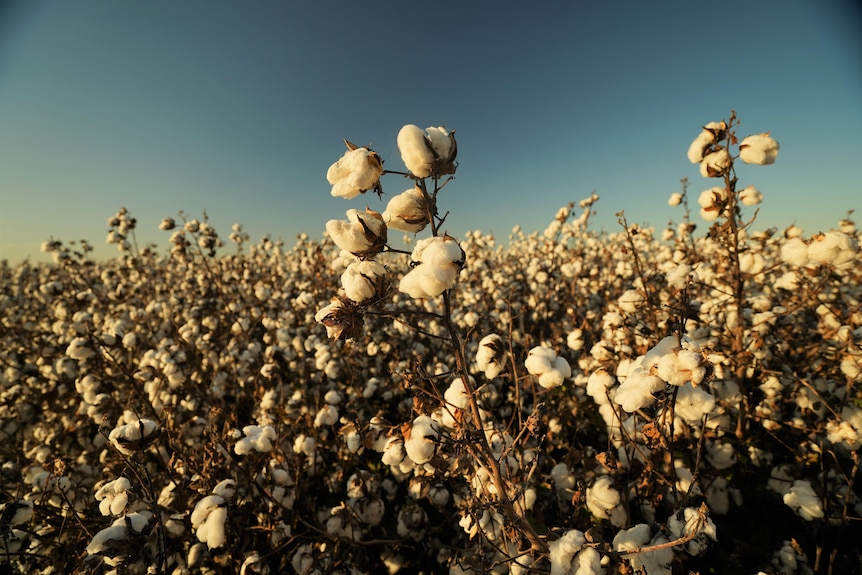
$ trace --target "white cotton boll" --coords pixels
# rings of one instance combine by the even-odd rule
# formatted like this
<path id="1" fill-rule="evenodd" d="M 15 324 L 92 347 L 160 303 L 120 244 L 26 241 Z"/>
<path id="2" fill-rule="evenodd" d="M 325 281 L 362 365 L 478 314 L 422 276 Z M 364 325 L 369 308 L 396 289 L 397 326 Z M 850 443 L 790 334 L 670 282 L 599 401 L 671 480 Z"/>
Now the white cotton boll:
<path id="1" fill-rule="evenodd" d="M 424 131 L 414 124 L 409 124 L 402 127 L 397 136 L 397 144 L 405 167 L 416 177 L 425 178 L 431 175 L 434 164 L 435 158 Z"/>
<path id="2" fill-rule="evenodd" d="M 623 526 L 626 522 L 627 516 L 626 510 L 622 507 L 620 493 L 612 486 L 613 480 L 608 476 L 601 476 L 595 482 L 587 491 L 586 499 L 588 508 L 593 515 L 599 518 L 607 518 L 614 526 L 619 527 Z"/>
<path id="3" fill-rule="evenodd" d="M 842 410 L 841 415 L 841 421 L 831 421 L 827 423 L 827 438 L 832 444 L 841 445 L 850 451 L 856 451 L 862 444 L 862 410 L 851 404 L 847 404 Z"/>
<path id="4" fill-rule="evenodd" d="M 798 289 L 800 284 L 800 279 L 799 274 L 794 271 L 788 271 L 779 277 L 773 284 L 776 289 L 782 289 L 788 291 L 794 291 Z M 807 255 L 807 249 L 806 251 L 806 257 Z"/>
<path id="5" fill-rule="evenodd" d="M 569 470 L 566 463 L 559 463 L 553 467 L 550 473 L 556 489 L 560 491 L 570 490 L 574 488 L 575 484 L 575 478 Z"/>
<path id="6" fill-rule="evenodd" d="M 466 409 L 469 404 L 469 395 L 462 379 L 460 378 L 455 378 L 444 393 L 444 399 L 450 410 L 451 409 Z"/>
<path id="7" fill-rule="evenodd" d="M 680 290 L 685 288 L 688 283 L 688 280 L 692 270 L 691 266 L 687 264 L 681 264 L 676 266 L 666 273 L 665 277 L 669 287 Z"/>
<path id="8" fill-rule="evenodd" d="M 429 222 L 427 203 L 421 190 L 416 186 L 390 199 L 385 210 L 382 215 L 388 227 L 409 233 L 417 233 L 422 231 Z"/>
<path id="9" fill-rule="evenodd" d="M 371 254 L 380 252 L 386 244 L 387 238 L 387 228 L 380 214 L 369 209 L 363 214 L 354 208 L 346 211 L 347 220 L 329 220 L 326 224 L 326 231 L 338 247 L 353 254 Z"/>
<path id="10" fill-rule="evenodd" d="M 673 549 L 669 547 L 648 552 L 625 555 L 624 558 L 636 572 L 651 575 L 671 575 L 672 571 L 671 566 L 673 559 Z M 648 545 L 657 546 L 667 542 L 666 538 L 659 533 L 651 540 L 651 532 L 648 524 L 637 524 L 629 529 L 618 531 L 613 540 L 613 549 L 618 552 L 627 552 L 634 551 Z"/>
<path id="11" fill-rule="evenodd" d="M 685 550 L 692 555 L 698 555 L 706 550 L 708 546 L 708 539 L 717 540 L 717 531 L 714 522 L 707 516 L 701 516 L 699 510 L 694 508 L 686 508 L 681 512 L 675 513 L 669 517 L 667 525 L 672 539 L 678 539 L 686 536 L 695 535 L 692 539 L 685 544 Z"/>
<path id="12" fill-rule="evenodd" d="M 480 341 L 476 355 L 477 368 L 485 373 L 486 378 L 493 379 L 506 368 L 506 364 L 505 345 L 502 337 L 496 334 L 489 334 Z"/>
<path id="13" fill-rule="evenodd" d="M 409 432 L 409 436 L 404 440 L 404 449 L 407 455 L 412 461 L 418 465 L 423 465 L 431 460 L 436 450 L 437 444 L 437 439 L 439 435 L 438 424 L 430 417 L 426 415 L 420 415 L 414 420 Z"/>
<path id="14" fill-rule="evenodd" d="M 541 346 L 536 346 L 528 352 L 528 356 L 524 363 L 529 373 L 539 376 L 539 384 L 546 389 L 551 389 L 562 384 L 565 379 L 571 376 L 571 368 L 566 360 L 562 357 L 558 357 L 552 349 Z"/>
<path id="15" fill-rule="evenodd" d="M 196 505 L 190 517 L 192 526 L 199 541 L 206 544 L 210 550 L 221 546 L 225 543 L 225 535 L 224 528 L 227 517 L 226 500 L 220 495 L 213 494 L 202 498 Z"/>
<path id="16" fill-rule="evenodd" d="M 784 503 L 790 507 L 801 517 L 806 521 L 810 521 L 824 517 L 824 511 L 820 500 L 808 480 L 796 480 L 790 487 L 788 492 L 784 494 L 783 499 Z"/>
<path id="17" fill-rule="evenodd" d="M 798 237 L 792 237 L 784 242 L 781 248 L 780 255 L 783 262 L 800 267 L 807 265 L 809 259 L 808 246 L 803 240 Z"/>
<path id="18" fill-rule="evenodd" d="M 607 404 L 609 402 L 608 397 L 608 390 L 612 388 L 616 383 L 616 379 L 611 375 L 604 368 L 600 368 L 591 374 L 587 380 L 586 391 L 589 396 L 599 405 Z"/>
<path id="19" fill-rule="evenodd" d="M 702 130 L 691 144 L 686 155 L 691 163 L 700 163 L 704 158 L 704 153 L 716 140 L 715 132 L 706 129 Z"/>
<path id="20" fill-rule="evenodd" d="M 89 340 L 84 337 L 75 337 L 69 344 L 66 349 L 66 355 L 72 359 L 79 360 L 89 359 L 95 355 L 95 351 L 89 347 Z"/>
<path id="21" fill-rule="evenodd" d="M 717 470 L 722 470 L 730 467 L 736 463 L 737 457 L 732 443 L 718 442 L 713 442 L 708 445 L 706 457 L 708 462 Z"/>
<path id="22" fill-rule="evenodd" d="M 121 477 L 104 485 L 96 491 L 95 498 L 99 503 L 99 510 L 103 516 L 114 515 L 120 515 L 126 508 L 129 498 L 129 492 L 131 489 L 131 483 L 127 478 Z"/>
<path id="23" fill-rule="evenodd" d="M 428 127 L 425 131 L 433 149 L 439 159 L 450 159 L 454 151 L 454 141 L 447 130 L 442 127 Z"/>
<path id="24" fill-rule="evenodd" d="M 668 201 L 668 205 L 672 207 L 678 206 L 682 201 L 683 196 L 680 192 L 675 192 L 669 197 Z M 693 163 L 699 162 L 701 160 L 696 160 L 698 161 Z"/>
<path id="25" fill-rule="evenodd" d="M 724 212 L 723 207 L 727 199 L 727 192 L 725 188 L 716 186 L 702 192 L 698 198 L 698 205 L 701 207 L 700 214 L 702 218 L 708 221 L 712 221 L 716 219 Z"/>
<path id="26" fill-rule="evenodd" d="M 346 199 L 350 199 L 376 186 L 383 171 L 382 163 L 376 152 L 363 147 L 347 151 L 340 159 L 330 166 L 326 175 L 328 181 L 332 186 L 331 195 L 335 197 L 342 197 Z"/>
<path id="27" fill-rule="evenodd" d="M 699 425 L 702 416 L 707 415 L 712 412 L 715 407 L 716 402 L 713 396 L 707 392 L 699 388 L 693 387 L 691 383 L 687 383 L 680 387 L 677 393 L 675 407 L 675 414 L 690 425 L 695 426 Z"/>
<path id="28" fill-rule="evenodd" d="M 753 206 L 762 203 L 763 197 L 762 193 L 753 186 L 748 186 L 739 192 L 739 199 L 742 204 L 746 206 Z"/>
<path id="29" fill-rule="evenodd" d="M 645 303 L 645 299 L 637 289 L 629 289 L 621 295 L 618 301 L 619 308 L 623 311 L 630 314 L 635 312 Z"/>
<path id="30" fill-rule="evenodd" d="M 374 261 L 365 260 L 351 263 L 341 276 L 341 283 L 347 297 L 355 302 L 362 302 L 372 298 L 378 293 L 388 272 L 384 266 Z"/>
<path id="31" fill-rule="evenodd" d="M 613 398 L 615 403 L 621 406 L 624 411 L 631 413 L 653 404 L 655 400 L 654 394 L 666 388 L 667 383 L 658 376 L 650 375 L 642 369 L 638 368 L 629 374 L 618 388 Z"/>
<path id="32" fill-rule="evenodd" d="M 236 443 L 234 450 L 237 455 L 246 455 L 253 450 L 259 452 L 270 452 L 273 448 L 273 441 L 277 439 L 277 434 L 274 428 L 268 425 L 262 427 L 255 425 L 244 426 L 242 431 L 245 437 Z"/>
<path id="33" fill-rule="evenodd" d="M 381 459 L 383 464 L 396 467 L 400 466 L 405 460 L 407 456 L 404 446 L 404 440 L 400 437 L 388 437 Z"/>
<path id="34" fill-rule="evenodd" d="M 756 275 L 763 271 L 766 265 L 765 259 L 763 257 L 760 253 L 754 253 L 747 251 L 742 253 L 739 257 L 740 271 L 745 274 L 750 275 Z"/>
<path id="35" fill-rule="evenodd" d="M 574 351 L 579 351 L 584 348 L 585 342 L 583 336 L 583 329 L 577 328 L 570 332 L 567 336 L 567 347 Z"/>
<path id="36" fill-rule="evenodd" d="M 576 530 L 569 530 L 561 538 L 549 543 L 549 551 L 551 566 L 551 575 L 599 575 L 604 572 L 601 566 L 601 557 L 595 549 L 585 546 L 586 539 L 582 531 Z"/>
<path id="37" fill-rule="evenodd" d="M 848 235 L 841 232 L 831 231 L 824 234 L 819 234 L 811 238 L 808 248 L 808 255 L 809 259 L 822 263 L 829 264 L 838 267 L 853 261 L 858 249 L 858 244 L 856 240 Z"/>
<path id="38" fill-rule="evenodd" d="M 703 177 L 707 178 L 723 176 L 730 164 L 730 157 L 728 152 L 724 147 L 719 149 L 706 155 L 700 164 L 700 172 Z"/>
<path id="39" fill-rule="evenodd" d="M 748 136 L 739 143 L 739 158 L 744 162 L 748 164 L 767 165 L 773 164 L 779 152 L 779 143 L 769 136 L 769 132 L 761 134 Z"/>
<path id="40" fill-rule="evenodd" d="M 325 426 L 331 426 L 338 422 L 339 413 L 337 408 L 335 406 L 326 404 L 322 406 L 315 415 L 314 426 L 317 428 Z"/>
<path id="41" fill-rule="evenodd" d="M 729 510 L 730 500 L 728 490 L 728 481 L 723 477 L 719 476 L 707 487 L 706 492 L 707 501 L 711 512 L 721 515 L 727 514 Z"/>
<path id="42" fill-rule="evenodd" d="M 109 440 L 122 454 L 131 455 L 140 450 L 144 449 L 158 437 L 161 431 L 156 422 L 149 419 L 141 419 L 130 423 L 119 426 L 113 429 L 109 435 Z"/>
<path id="43" fill-rule="evenodd" d="M 465 260 L 465 254 L 456 240 L 449 235 L 428 238 L 418 241 L 411 256 L 411 260 L 416 264 L 411 271 L 403 277 L 399 285 L 399 290 L 416 299 L 423 299 L 429 297 L 435 297 L 454 286 Z"/>

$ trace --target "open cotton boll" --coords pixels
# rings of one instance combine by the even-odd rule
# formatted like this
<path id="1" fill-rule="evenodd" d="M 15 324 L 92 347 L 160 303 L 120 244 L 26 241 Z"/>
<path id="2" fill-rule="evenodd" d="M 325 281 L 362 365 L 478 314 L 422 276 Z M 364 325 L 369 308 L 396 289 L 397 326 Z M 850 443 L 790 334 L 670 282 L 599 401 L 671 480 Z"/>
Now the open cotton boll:
<path id="1" fill-rule="evenodd" d="M 501 336 L 494 334 L 489 334 L 480 341 L 476 356 L 477 365 L 479 370 L 483 371 L 488 379 L 494 379 L 505 368 L 506 360 L 504 342 Z"/>
<path id="2" fill-rule="evenodd" d="M 409 233 L 417 233 L 423 230 L 430 223 L 427 203 L 421 190 L 416 186 L 390 199 L 385 210 L 382 215 L 388 227 Z"/>
<path id="3" fill-rule="evenodd" d="M 586 540 L 584 533 L 578 530 L 569 530 L 561 538 L 549 543 L 549 551 L 551 567 L 551 575 L 599 575 L 603 573 L 601 565 L 601 556 L 594 548 L 585 546 Z"/>
<path id="4" fill-rule="evenodd" d="M 748 164 L 767 165 L 773 164 L 779 152 L 779 143 L 769 136 L 769 132 L 761 134 L 748 136 L 739 144 L 739 158 L 744 162 Z"/>
<path id="5" fill-rule="evenodd" d="M 832 265 L 838 267 L 848 263 L 854 260 L 858 249 L 858 243 L 855 239 L 844 233 L 835 231 L 831 231 L 824 234 L 818 234 L 812 237 L 807 250 L 809 259 L 818 262 Z"/>
<path id="6" fill-rule="evenodd" d="M 698 555 L 707 549 L 709 539 L 717 541 L 717 532 L 715 524 L 706 514 L 703 508 L 699 509 L 693 508 L 687 508 L 668 517 L 667 525 L 671 540 L 693 535 L 692 539 L 685 543 L 685 550 L 692 555 Z"/>
<path id="7" fill-rule="evenodd" d="M 617 389 L 613 398 L 614 402 L 621 406 L 624 411 L 631 413 L 653 404 L 655 400 L 654 394 L 666 388 L 667 383 L 658 376 L 647 373 L 642 367 L 638 367 L 629 373 Z"/>
<path id="8" fill-rule="evenodd" d="M 550 473 L 556 489 L 559 491 L 564 491 L 568 489 L 573 489 L 575 486 L 575 478 L 568 468 L 567 464 L 563 462 L 564 463 L 559 463 L 553 467 Z"/>
<path id="9" fill-rule="evenodd" d="M 386 284 L 387 271 L 384 266 L 374 261 L 365 260 L 351 263 L 341 276 L 341 283 L 347 297 L 355 302 L 363 302 L 381 293 Z"/>
<path id="10" fill-rule="evenodd" d="M 329 167 L 326 176 L 328 181 L 332 186 L 331 195 L 335 197 L 342 197 L 346 199 L 350 199 L 378 185 L 379 179 L 383 172 L 382 160 L 375 152 L 364 147 L 359 148 L 350 149 L 337 161 Z"/>
<path id="11" fill-rule="evenodd" d="M 431 460 L 436 450 L 437 444 L 437 439 L 439 435 L 438 424 L 430 417 L 426 415 L 419 415 L 413 422 L 407 433 L 405 433 L 404 449 L 411 460 L 418 465 L 423 465 Z"/>
<path id="12" fill-rule="evenodd" d="M 675 415 L 686 421 L 689 425 L 694 426 L 698 425 L 704 415 L 708 415 L 715 407 L 716 402 L 714 397 L 706 391 L 695 387 L 690 382 L 680 386 L 677 393 L 674 411 Z"/>
<path id="13" fill-rule="evenodd" d="M 780 256 L 783 261 L 788 264 L 801 267 L 807 264 L 809 259 L 808 250 L 808 246 L 803 240 L 798 237 L 791 237 L 782 244 L 780 252 Z"/>
<path id="14" fill-rule="evenodd" d="M 326 231 L 338 247 L 358 257 L 367 257 L 379 253 L 385 247 L 387 240 L 387 229 L 382 217 L 378 212 L 368 209 L 363 214 L 354 208 L 346 211 L 347 220 L 329 220 L 326 224 Z"/>
<path id="15" fill-rule="evenodd" d="M 790 487 L 788 492 L 783 495 L 783 501 L 801 517 L 806 521 L 810 521 L 824 517 L 824 511 L 820 499 L 815 492 L 808 480 L 795 480 Z"/>
<path id="16" fill-rule="evenodd" d="M 763 197 L 762 193 L 753 186 L 748 186 L 739 192 L 739 199 L 742 204 L 746 206 L 753 206 L 762 203 Z"/>
<path id="17" fill-rule="evenodd" d="M 706 155 L 700 165 L 700 172 L 703 177 L 707 178 L 716 177 L 722 177 L 730 165 L 730 157 L 728 152 L 724 147 L 719 149 Z"/>
<path id="18" fill-rule="evenodd" d="M 529 373 L 539 376 L 539 383 L 543 388 L 550 389 L 557 387 L 562 384 L 565 379 L 571 376 L 571 367 L 565 359 L 556 355 L 552 349 L 542 346 L 536 346 L 528 352 L 528 356 L 524 363 Z"/>
<path id="19" fill-rule="evenodd" d="M 586 387 L 586 391 L 589 396 L 593 398 L 597 405 L 609 404 L 608 391 L 616 384 L 616 379 L 604 368 L 599 368 L 589 376 Z"/>
<path id="20" fill-rule="evenodd" d="M 249 425 L 244 427 L 242 431 L 245 436 L 236 443 L 234 450 L 237 455 L 246 455 L 253 450 L 259 452 L 270 452 L 273 448 L 273 443 L 277 438 L 277 434 L 274 428 L 268 425 L 262 427 L 257 425 Z"/>
<path id="21" fill-rule="evenodd" d="M 131 455 L 138 451 L 142 450 L 151 444 L 160 434 L 161 430 L 155 421 L 148 419 L 139 419 L 139 420 L 114 428 L 109 435 L 109 439 L 114 446 L 121 452 L 127 455 Z"/>
<path id="22" fill-rule="evenodd" d="M 614 526 L 619 527 L 623 526 L 626 522 L 627 516 L 626 510 L 622 507 L 620 493 L 612 486 L 613 480 L 608 476 L 600 476 L 592 486 L 587 489 L 586 502 L 591 513 L 598 518 L 607 518 Z"/>
<path id="23" fill-rule="evenodd" d="M 123 514 L 129 500 L 129 493 L 131 490 L 131 484 L 128 478 L 122 477 L 105 484 L 95 492 L 95 498 L 99 502 L 99 509 L 103 516 Z"/>
<path id="24" fill-rule="evenodd" d="M 414 266 L 412 270 L 401 279 L 398 289 L 416 299 L 421 299 L 438 296 L 448 289 L 454 287 L 465 260 L 465 253 L 455 239 L 447 235 L 428 238 L 418 241 L 411 256 Z"/>
<path id="25" fill-rule="evenodd" d="M 829 421 L 827 424 L 827 438 L 831 443 L 845 447 L 849 451 L 856 451 L 862 444 L 862 410 L 849 403 L 842 409 L 840 421 Z"/>
<path id="26" fill-rule="evenodd" d="M 723 206 L 727 199 L 727 193 L 725 188 L 716 186 L 702 192 L 698 198 L 698 205 L 701 207 L 700 214 L 702 218 L 708 221 L 713 221 L 719 217 L 724 211 Z"/>
<path id="27" fill-rule="evenodd" d="M 416 125 L 409 124 L 402 127 L 397 136 L 397 145 L 401 154 L 402 160 L 406 168 L 415 176 L 422 178 L 430 177 L 434 162 L 434 154 L 431 149 L 430 144 L 426 139 L 426 135 L 424 131 Z"/>
<path id="28" fill-rule="evenodd" d="M 672 575 L 671 565 L 674 556 L 672 548 L 668 547 L 648 552 L 625 555 L 624 558 L 636 572 L 651 575 Z M 650 527 L 644 523 L 633 526 L 629 529 L 618 531 L 613 540 L 613 549 L 619 553 L 634 551 L 646 546 L 658 546 L 667 542 L 666 538 L 659 533 L 651 539 Z"/>

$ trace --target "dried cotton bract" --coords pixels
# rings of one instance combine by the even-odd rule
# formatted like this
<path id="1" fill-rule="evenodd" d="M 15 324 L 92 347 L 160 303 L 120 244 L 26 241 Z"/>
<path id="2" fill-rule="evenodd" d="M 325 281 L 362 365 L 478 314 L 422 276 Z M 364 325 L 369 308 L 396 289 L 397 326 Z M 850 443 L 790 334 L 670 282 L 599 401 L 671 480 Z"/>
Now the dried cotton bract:
<path id="1" fill-rule="evenodd" d="M 327 180 L 332 186 L 331 195 L 335 197 L 342 197 L 346 199 L 350 199 L 368 190 L 373 189 L 379 190 L 379 179 L 383 172 L 382 161 L 375 151 L 362 147 L 358 147 L 345 140 L 348 150 L 338 161 L 331 165 L 326 174 Z"/>

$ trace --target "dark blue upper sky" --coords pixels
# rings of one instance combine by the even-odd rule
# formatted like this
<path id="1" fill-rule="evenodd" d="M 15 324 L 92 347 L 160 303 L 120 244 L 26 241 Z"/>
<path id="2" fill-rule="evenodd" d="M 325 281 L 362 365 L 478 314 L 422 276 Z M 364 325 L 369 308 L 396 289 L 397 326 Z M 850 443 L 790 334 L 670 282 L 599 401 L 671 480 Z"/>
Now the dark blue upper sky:
<path id="1" fill-rule="evenodd" d="M 858 171 L 862 125 L 862 21 L 854 3 L 834 1 L 618 2 L 316 2 L 197 0 L 172 1 L 24 0 L 4 6 L 0 19 L 0 258 L 35 257 L 40 241 L 89 239 L 107 254 L 105 220 L 124 205 L 139 219 L 138 240 L 166 245 L 167 235 L 156 229 L 160 220 L 181 210 L 196 218 L 205 210 L 224 237 L 233 222 L 242 222 L 254 240 L 267 234 L 290 241 L 301 230 L 319 238 L 327 219 L 343 217 L 348 208 L 384 208 L 374 195 L 348 201 L 330 197 L 325 171 L 344 151 L 342 138 L 377 149 L 390 169 L 402 168 L 394 138 L 403 124 L 442 125 L 457 131 L 460 168 L 441 198 L 450 234 L 478 228 L 504 238 L 515 223 L 527 230 L 544 228 L 561 205 L 599 192 L 597 225 L 616 230 L 615 213 L 624 209 L 629 220 L 659 226 L 682 215 L 665 204 L 687 176 L 694 195 L 711 186 L 686 159 L 686 150 L 702 125 L 736 110 L 742 121 L 740 136 L 768 131 L 782 144 L 777 163 L 768 167 L 742 166 L 738 171 L 742 185 L 755 184 L 765 195 L 758 227 L 800 225 L 810 232 L 833 227 L 848 209 L 862 207 Z M 387 194 L 405 190 L 408 183 L 391 175 L 382 181 Z"/>

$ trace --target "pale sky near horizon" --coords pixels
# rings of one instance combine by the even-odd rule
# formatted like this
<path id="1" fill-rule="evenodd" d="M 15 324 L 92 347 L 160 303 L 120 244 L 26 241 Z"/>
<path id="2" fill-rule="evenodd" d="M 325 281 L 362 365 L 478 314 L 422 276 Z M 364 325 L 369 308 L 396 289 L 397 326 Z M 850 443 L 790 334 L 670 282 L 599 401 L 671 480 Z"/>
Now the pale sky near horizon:
<path id="1" fill-rule="evenodd" d="M 716 182 L 702 178 L 685 153 L 702 125 L 736 111 L 742 122 L 739 136 L 769 131 L 782 146 L 774 166 L 739 166 L 740 186 L 753 184 L 765 195 L 756 228 L 802 226 L 807 234 L 833 228 L 849 209 L 862 209 L 862 12 L 853 0 L 726 1 L 510 2 L 315 2 L 199 0 L 168 1 L 18 0 L 0 6 L 0 260 L 50 261 L 38 248 L 45 239 L 90 240 L 99 258 L 118 254 L 105 244 L 106 220 L 124 205 L 138 219 L 137 241 L 167 247 L 168 234 L 156 229 L 162 218 L 182 212 L 200 218 L 204 209 L 225 241 L 233 223 L 242 223 L 254 242 L 266 235 L 291 243 L 300 231 L 320 239 L 327 219 L 343 218 L 348 208 L 386 207 L 371 193 L 350 201 L 331 197 L 325 170 L 344 153 L 343 138 L 378 150 L 390 170 L 403 168 L 394 139 L 402 124 L 443 125 L 457 132 L 460 165 L 456 177 L 441 194 L 440 208 L 451 213 L 445 227 L 455 237 L 475 228 L 504 239 L 516 223 L 527 231 L 544 229 L 561 206 L 598 192 L 596 226 L 618 230 L 615 214 L 623 209 L 629 221 L 660 227 L 683 214 L 666 203 L 687 176 L 693 198 Z M 410 187 L 404 179 L 387 175 L 383 189 L 391 196 Z"/>

